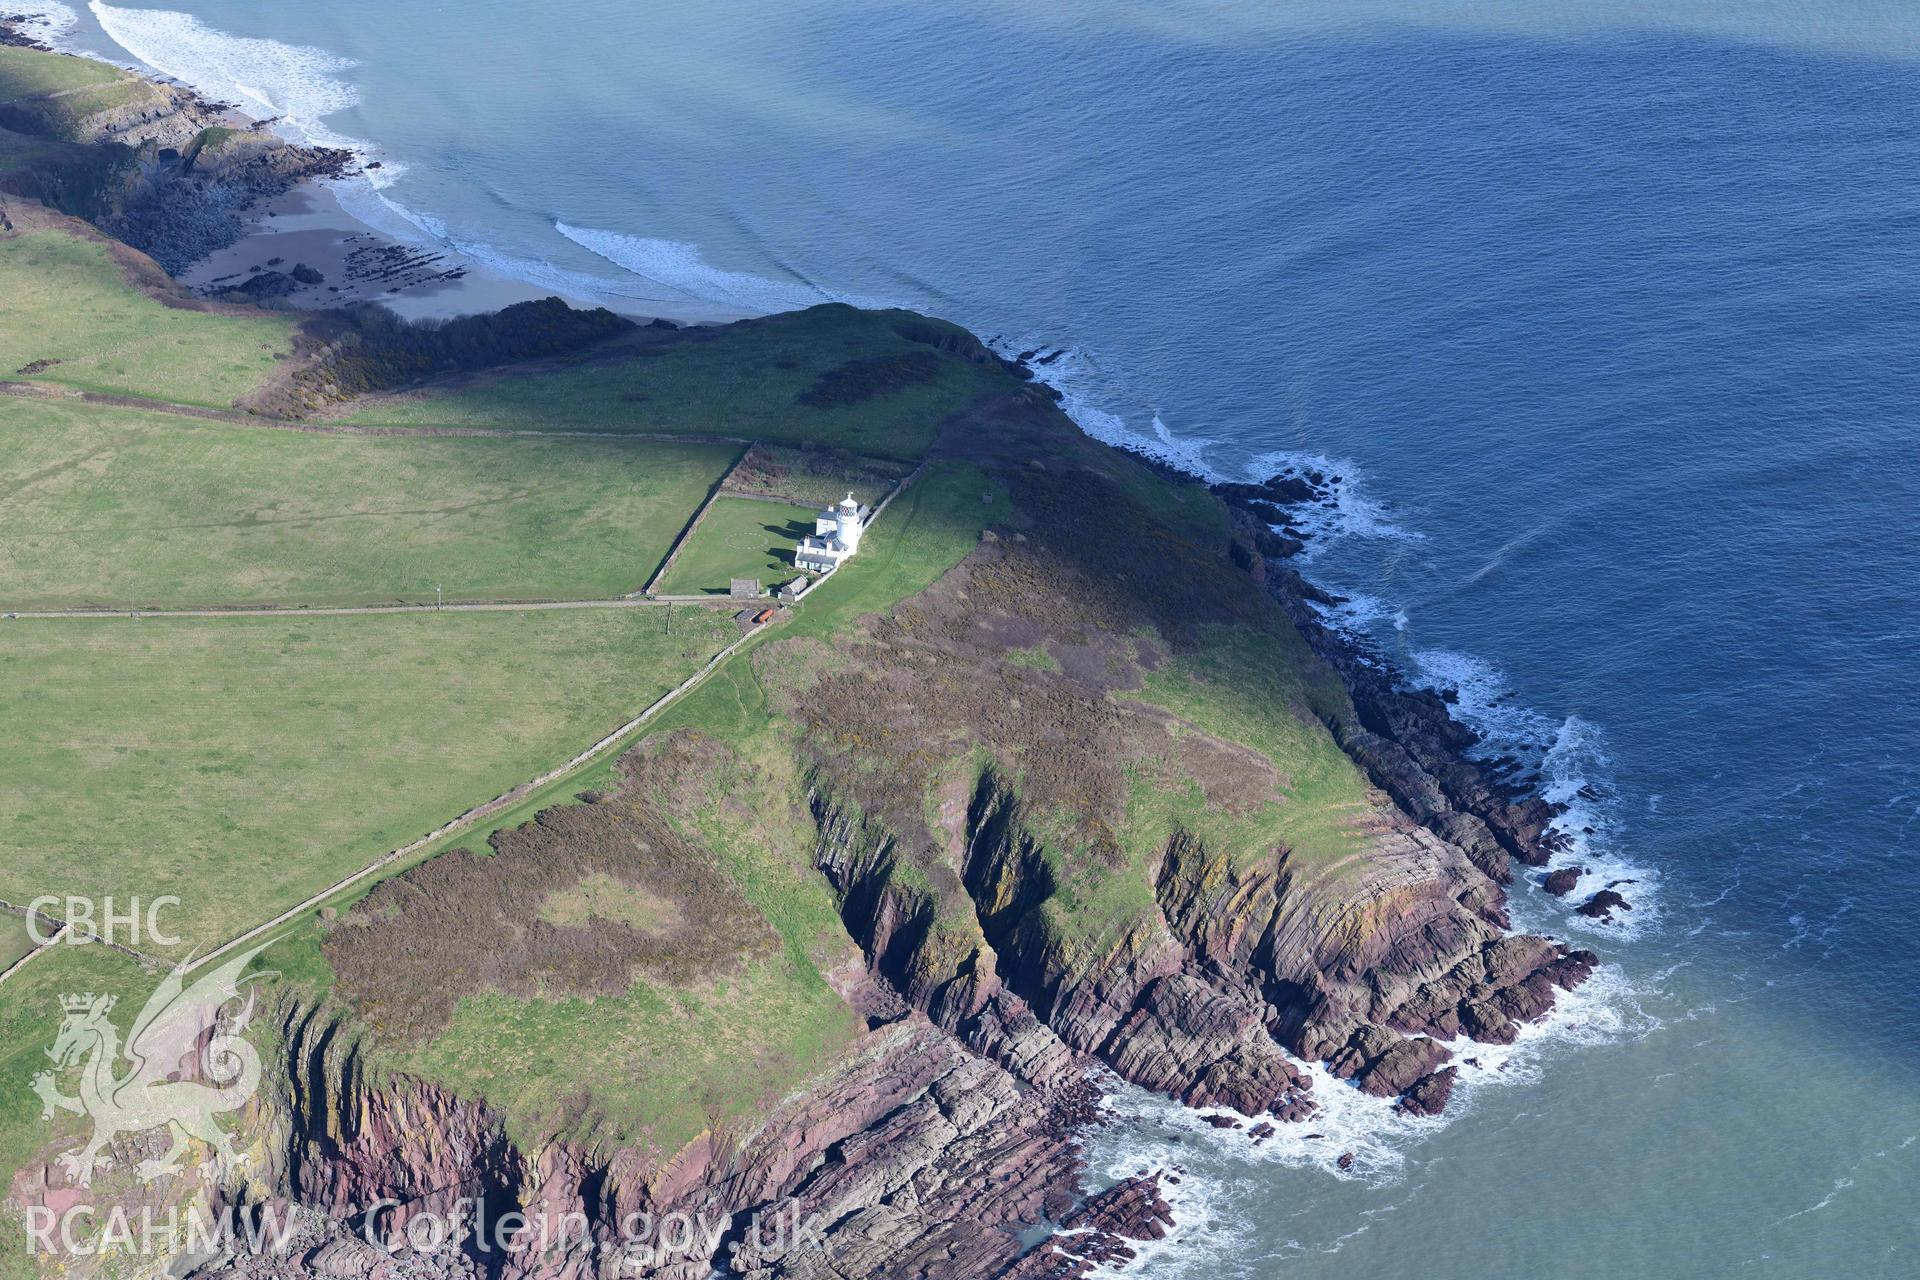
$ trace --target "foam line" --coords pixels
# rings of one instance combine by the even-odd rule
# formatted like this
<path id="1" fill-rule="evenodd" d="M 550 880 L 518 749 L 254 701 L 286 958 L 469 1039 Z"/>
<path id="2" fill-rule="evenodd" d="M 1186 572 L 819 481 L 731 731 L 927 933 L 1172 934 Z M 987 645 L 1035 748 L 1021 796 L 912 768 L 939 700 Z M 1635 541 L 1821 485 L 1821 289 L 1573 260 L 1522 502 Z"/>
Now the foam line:
<path id="1" fill-rule="evenodd" d="M 136 61 L 155 72 L 181 82 L 210 99 L 233 103 L 250 116 L 274 120 L 273 129 L 288 141 L 352 151 L 364 161 L 378 152 L 372 144 L 336 131 L 325 120 L 358 103 L 358 89 L 343 75 L 357 64 L 352 60 L 319 48 L 231 34 L 208 25 L 190 14 L 168 10 L 120 7 L 93 0 L 89 7 L 104 32 Z M 385 163 L 360 180 L 373 187 L 388 185 L 404 172 L 403 166 Z"/>
<path id="2" fill-rule="evenodd" d="M 0 6 L 0 13 L 15 19 L 15 28 L 29 38 L 63 51 L 82 52 L 72 42 L 72 33 L 79 20 L 77 11 L 58 0 L 8 0 Z"/>
<path id="3" fill-rule="evenodd" d="M 842 302 L 863 307 L 884 309 L 892 305 L 889 301 L 833 291 L 798 280 L 786 281 L 717 267 L 705 259 L 696 244 L 579 226 L 558 220 L 554 225 L 559 234 L 628 272 L 678 295 L 680 299 L 721 304 L 760 314 L 801 309 L 827 302 Z"/>

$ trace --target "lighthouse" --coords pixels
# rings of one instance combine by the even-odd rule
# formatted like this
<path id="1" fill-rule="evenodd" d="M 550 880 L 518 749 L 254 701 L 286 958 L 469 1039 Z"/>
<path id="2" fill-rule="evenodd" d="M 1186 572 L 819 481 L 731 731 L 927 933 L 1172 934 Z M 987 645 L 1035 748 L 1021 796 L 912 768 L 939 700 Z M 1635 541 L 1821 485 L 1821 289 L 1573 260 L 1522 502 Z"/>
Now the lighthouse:
<path id="1" fill-rule="evenodd" d="M 865 527 L 872 513 L 849 492 L 842 501 L 821 511 L 816 518 L 814 533 L 802 539 L 795 551 L 795 564 L 801 569 L 821 573 L 829 572 L 857 551 Z"/>
<path id="2" fill-rule="evenodd" d="M 864 529 L 867 513 L 850 492 L 835 508 L 837 535 L 846 548 L 846 554 L 851 555 L 857 550 Z"/>

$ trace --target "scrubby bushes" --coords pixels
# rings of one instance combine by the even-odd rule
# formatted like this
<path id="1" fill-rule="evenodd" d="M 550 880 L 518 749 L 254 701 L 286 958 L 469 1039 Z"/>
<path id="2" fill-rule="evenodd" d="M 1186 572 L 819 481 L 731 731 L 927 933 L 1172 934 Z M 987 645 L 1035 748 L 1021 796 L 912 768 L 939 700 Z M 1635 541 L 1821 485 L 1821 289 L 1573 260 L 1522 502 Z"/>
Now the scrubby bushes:
<path id="1" fill-rule="evenodd" d="M 292 416 L 366 393 L 404 386 L 440 374 L 469 371 L 579 351 L 635 328 L 635 323 L 604 308 L 574 309 L 556 297 L 513 304 L 496 312 L 445 320 L 408 321 L 379 306 L 365 306 L 315 319 L 307 360 L 272 401 L 255 407 Z"/>
<path id="2" fill-rule="evenodd" d="M 941 361 L 931 352 L 913 351 L 850 361 L 821 375 L 813 385 L 796 397 L 797 403 L 812 407 L 825 408 L 855 404 L 912 386 L 936 383 L 941 375 Z"/>
<path id="3" fill-rule="evenodd" d="M 543 810 L 532 822 L 494 835 L 492 856 L 477 857 L 463 849 L 439 856 L 378 887 L 327 935 L 324 950 L 338 977 L 338 988 L 376 1033 L 415 1044 L 446 1029 L 459 995 L 490 990 L 523 999 L 625 995 L 637 978 L 679 987 L 773 950 L 776 935 L 729 879 L 715 869 L 716 857 L 677 831 L 660 805 L 684 775 L 699 776 L 714 766 L 714 744 L 683 733 L 639 747 L 622 760 L 626 783 L 617 794 L 600 793 L 597 803 Z"/>

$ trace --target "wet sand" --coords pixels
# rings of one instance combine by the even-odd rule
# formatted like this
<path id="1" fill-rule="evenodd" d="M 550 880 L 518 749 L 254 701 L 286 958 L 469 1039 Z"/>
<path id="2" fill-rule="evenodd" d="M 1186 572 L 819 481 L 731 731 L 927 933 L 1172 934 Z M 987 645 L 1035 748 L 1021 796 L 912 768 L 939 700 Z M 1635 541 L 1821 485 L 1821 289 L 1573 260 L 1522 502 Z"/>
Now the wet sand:
<path id="1" fill-rule="evenodd" d="M 519 302 L 556 296 L 579 308 L 606 305 L 601 301 L 518 280 L 479 264 L 446 247 L 401 242 L 370 228 L 349 214 L 326 183 L 307 182 L 254 208 L 246 237 L 185 269 L 177 278 L 197 293 L 235 287 L 267 271 L 291 274 L 299 265 L 314 269 L 322 278 L 282 296 L 285 305 L 309 311 L 376 301 L 408 319 L 442 319 L 491 311 Z M 639 320 L 663 318 L 680 323 L 725 323 L 749 313 L 701 302 L 650 301 L 613 307 Z"/>

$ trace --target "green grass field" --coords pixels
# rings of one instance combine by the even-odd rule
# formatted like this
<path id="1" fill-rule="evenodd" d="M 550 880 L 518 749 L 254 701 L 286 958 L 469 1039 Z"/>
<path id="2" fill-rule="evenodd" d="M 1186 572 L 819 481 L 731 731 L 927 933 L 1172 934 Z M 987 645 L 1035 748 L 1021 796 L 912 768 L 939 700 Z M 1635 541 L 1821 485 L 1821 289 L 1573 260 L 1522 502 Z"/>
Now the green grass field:
<path id="1" fill-rule="evenodd" d="M 0 971 L 3 971 L 34 948 L 36 944 L 30 935 L 26 917 L 8 912 L 0 913 Z"/>
<path id="2" fill-rule="evenodd" d="M 568 758 L 646 706 L 738 634 L 720 611 L 677 610 L 670 638 L 660 608 L 288 619 L 33 621 L 0 622 L 0 777 L 0 897 L 22 903 L 41 893 L 177 895 L 184 945 L 203 948 L 275 915 L 387 851 Z"/>
<path id="3" fill-rule="evenodd" d="M 98 86 L 114 85 L 130 81 L 132 77 L 108 64 L 92 59 L 51 54 L 12 46 L 0 46 L 0 103 L 12 102 L 21 98 Z"/>
<path id="4" fill-rule="evenodd" d="M 825 306 L 674 341 L 641 358 L 602 358 L 551 373 L 478 378 L 459 388 L 372 401 L 352 414 L 351 421 L 372 423 L 447 424 L 625 433 L 708 434 L 795 444 L 813 443 L 884 458 L 917 461 L 931 445 L 941 419 L 990 392 L 1012 389 L 1017 380 L 997 366 L 976 365 L 956 356 L 938 352 L 939 377 L 933 383 L 906 386 L 854 403 L 817 407 L 796 402 L 821 376 L 853 360 L 932 352 L 896 332 L 905 312 L 859 312 L 843 306 Z"/>
<path id="5" fill-rule="evenodd" d="M 679 1150 L 715 1119 L 736 1120 L 770 1104 L 825 1066 L 860 1029 L 858 1019 L 809 964 L 797 966 L 785 958 L 757 963 L 705 987 L 678 990 L 641 984 L 619 999 L 518 1000 L 483 992 L 462 1000 L 452 1028 L 426 1048 L 399 1057 L 399 1068 L 487 1101 L 514 1117 L 513 1132 L 532 1143 L 553 1127 L 570 1090 L 587 1089 L 604 1128 L 623 1141 L 647 1141 L 665 1156 Z"/>
<path id="6" fill-rule="evenodd" d="M 797 576 L 792 554 L 800 538 L 813 532 L 812 512 L 786 503 L 725 496 L 717 497 L 655 590 L 659 594 L 726 593 L 731 577 L 755 577 L 770 587 Z"/>
<path id="7" fill-rule="evenodd" d="M 1224 741 L 1245 744 L 1272 763 L 1285 801 L 1244 820 L 1200 803 L 1181 790 L 1159 789 L 1146 803 L 1153 853 L 1164 847 L 1165 835 L 1180 825 L 1218 848 L 1235 851 L 1256 862 L 1277 845 L 1286 846 L 1303 865 L 1329 865 L 1352 854 L 1365 843 L 1361 828 L 1377 807 L 1368 781 L 1315 716 L 1337 716 L 1344 697 L 1335 672 L 1312 659 L 1303 639 L 1289 628 L 1265 632 L 1214 626 L 1201 644 L 1151 675 L 1139 696 Z M 1145 817 L 1138 801 L 1128 815 L 1131 822 Z"/>
<path id="8" fill-rule="evenodd" d="M 1006 516 L 1006 492 L 968 464 L 939 463 L 897 500 L 869 533 L 861 553 L 798 604 L 791 620 L 764 633 L 649 726 L 647 736 L 683 726 L 732 740 L 763 730 L 772 713 L 749 655 L 761 644 L 788 637 L 830 638 L 867 613 L 881 612 L 926 587 L 967 554 L 992 516 Z M 468 833 L 445 840 L 441 848 L 484 845 L 491 832 L 531 820 L 542 808 L 574 802 L 579 791 L 613 786 L 613 758 L 603 758 L 550 783 Z M 995 493 L 995 506 L 979 501 L 985 492 Z M 342 903 L 358 899 L 364 887 L 343 898 Z"/>
<path id="9" fill-rule="evenodd" d="M 0 379 L 22 376 L 17 372 L 40 361 L 59 361 L 29 377 L 88 390 L 152 397 L 190 405 L 224 407 L 261 384 L 291 342 L 296 322 L 283 317 L 222 315 L 166 306 L 135 289 L 103 245 L 59 231 L 43 230 L 0 239 L 0 297 L 6 301 L 6 323 L 0 326 Z"/>
<path id="10" fill-rule="evenodd" d="M 96 605 L 160 608 L 210 604 L 300 603 L 322 605 L 434 600 L 437 583 L 448 600 L 604 598 L 637 590 L 652 576 L 680 531 L 740 450 L 737 446 L 647 440 L 341 436 L 233 426 L 112 407 L 16 400 L 0 416 L 0 608 L 27 609 Z"/>

